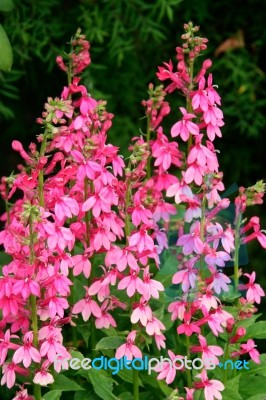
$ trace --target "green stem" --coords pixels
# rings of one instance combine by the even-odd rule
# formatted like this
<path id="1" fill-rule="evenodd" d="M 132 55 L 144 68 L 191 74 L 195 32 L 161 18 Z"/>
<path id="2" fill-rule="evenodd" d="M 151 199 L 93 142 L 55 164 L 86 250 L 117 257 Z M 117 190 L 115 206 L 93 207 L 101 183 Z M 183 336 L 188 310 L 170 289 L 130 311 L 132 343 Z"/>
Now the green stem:
<path id="1" fill-rule="evenodd" d="M 240 239 L 240 227 L 242 218 L 242 214 L 240 212 L 238 216 L 237 216 L 235 232 L 235 241 L 234 264 L 234 283 L 235 291 L 236 295 L 238 293 L 239 277 L 239 259 Z M 239 302 L 237 297 L 235 304 L 236 303 L 237 306 Z"/>
<path id="2" fill-rule="evenodd" d="M 129 235 L 130 237 L 130 217 L 127 210 L 130 204 L 131 194 L 131 179 L 129 176 L 126 181 L 126 189 L 125 208 L 125 230 L 126 240 L 127 242 Z M 131 171 L 131 161 L 130 161 L 128 166 L 128 170 Z"/>
<path id="3" fill-rule="evenodd" d="M 190 94 L 194 87 L 193 81 L 194 69 L 194 61 L 189 60 L 189 70 L 190 82 L 188 88 L 187 97 L 186 95 L 187 109 L 188 113 L 193 113 L 192 103 L 191 99 Z M 187 151 L 189 155 L 189 151 L 192 145 L 192 135 L 190 134 L 189 136 L 187 150 Z"/>
<path id="4" fill-rule="evenodd" d="M 31 316 L 32 324 L 31 323 L 33 334 L 33 340 L 34 346 L 37 350 L 38 346 L 38 325 L 37 304 L 36 298 L 37 297 L 32 294 L 30 297 L 31 312 Z M 33 221 L 32 216 L 30 213 L 29 221 L 29 225 L 30 247 L 30 265 L 33 265 L 35 256 L 34 253 L 34 240 Z M 33 388 L 34 392 L 35 400 L 41 400 L 41 389 L 40 385 L 36 384 L 33 383 Z"/>
<path id="5" fill-rule="evenodd" d="M 225 363 L 229 358 L 229 345 L 230 347 L 229 340 L 230 339 L 229 334 L 228 336 L 225 348 L 223 360 L 223 364 L 225 364 Z M 224 368 L 223 381 L 224 385 L 226 384 L 227 378 L 227 370 L 228 369 Z"/>
<path id="6" fill-rule="evenodd" d="M 72 282 L 73 284 L 71 289 L 70 302 L 71 306 L 75 305 L 74 304 L 74 280 L 73 269 L 71 268 L 69 272 L 69 278 Z M 72 326 L 71 333 L 72 333 L 72 337 L 73 347 L 77 349 L 78 345 L 77 338 L 77 331 L 76 326 Z"/>
<path id="7" fill-rule="evenodd" d="M 85 216 L 86 234 L 86 243 L 88 247 L 89 245 L 89 236 L 90 227 L 89 229 L 90 218 L 90 214 L 89 212 L 85 212 Z M 88 198 L 88 178 L 85 178 L 84 181 L 84 200 L 85 202 Z"/>
<path id="8" fill-rule="evenodd" d="M 138 375 L 138 370 L 133 369 L 133 399 L 135 400 L 139 400 L 139 385 L 138 378 L 139 380 Z"/>
<path id="9" fill-rule="evenodd" d="M 186 368 L 186 372 L 187 382 L 188 388 L 191 388 L 192 387 L 192 383 L 191 372 L 188 368 Z M 187 354 L 187 358 L 189 361 L 190 357 L 190 340 L 189 336 L 186 336 L 186 340 Z"/>
<path id="10" fill-rule="evenodd" d="M 203 196 L 201 207 L 201 212 L 200 231 L 200 238 L 203 243 L 204 243 L 205 239 L 205 218 L 206 202 L 206 198 L 204 193 Z M 204 255 L 201 255 L 200 258 L 200 275 L 203 279 L 204 260 Z"/>
<path id="11" fill-rule="evenodd" d="M 41 207 L 44 207 L 44 193 L 43 189 L 44 185 L 44 173 L 43 169 L 41 170 L 40 170 L 38 178 L 38 189 L 39 199 L 39 203 Z M 39 158 L 43 156 L 44 155 L 47 143 L 47 136 L 48 132 L 46 131 L 45 130 L 43 140 L 41 146 L 39 156 Z"/>
<path id="12" fill-rule="evenodd" d="M 147 140 L 146 140 L 148 147 L 150 153 L 150 141 L 151 129 L 150 118 L 148 115 L 147 120 Z M 149 154 L 147 162 L 147 176 L 146 174 L 147 180 L 151 177 L 151 154 Z"/>

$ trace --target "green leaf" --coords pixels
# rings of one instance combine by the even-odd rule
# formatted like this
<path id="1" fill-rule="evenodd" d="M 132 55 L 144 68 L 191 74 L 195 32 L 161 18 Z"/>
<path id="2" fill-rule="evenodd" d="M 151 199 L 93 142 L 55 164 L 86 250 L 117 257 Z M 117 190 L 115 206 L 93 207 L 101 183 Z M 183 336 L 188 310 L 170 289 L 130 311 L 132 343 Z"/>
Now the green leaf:
<path id="1" fill-rule="evenodd" d="M 109 349 L 115 349 L 125 342 L 123 338 L 116 336 L 109 336 L 111 337 L 106 337 L 102 339 L 98 342 L 96 346 L 96 350 Z"/>
<path id="2" fill-rule="evenodd" d="M 12 48 L 10 44 L 9 40 L 3 27 L 0 24 L 0 70 L 6 71 L 6 72 L 10 71 L 12 66 L 13 60 L 13 55 Z"/>
<path id="3" fill-rule="evenodd" d="M 261 322 L 257 322 L 251 326 L 249 328 L 244 338 L 246 340 L 252 338 L 261 339 L 265 339 L 266 337 L 266 321 L 259 321 Z"/>
<path id="4" fill-rule="evenodd" d="M 59 400 L 61 396 L 62 392 L 61 390 L 54 390 L 50 391 L 43 396 L 43 400 Z"/>
<path id="5" fill-rule="evenodd" d="M 0 11 L 3 12 L 10 12 L 14 7 L 14 5 L 13 0 L 1 0 L 0 3 Z"/>
<path id="6" fill-rule="evenodd" d="M 241 376 L 240 380 L 239 389 L 240 394 L 243 398 L 245 400 L 249 400 L 252 396 L 256 395 L 260 395 L 262 400 L 266 399 L 266 379 L 262 376 L 248 376 L 244 375 L 246 376 Z"/>
<path id="7" fill-rule="evenodd" d="M 55 381 L 53 385 L 54 388 L 61 391 L 77 391 L 84 390 L 84 388 L 83 388 L 72 380 L 62 374 L 57 374 L 55 377 Z"/>
<path id="8" fill-rule="evenodd" d="M 243 398 L 239 393 L 234 390 L 230 388 L 225 388 L 224 391 L 221 392 L 223 400 L 243 400 Z"/>
<path id="9" fill-rule="evenodd" d="M 121 369 L 118 374 L 119 377 L 124 381 L 132 384 L 133 382 L 133 370 Z M 140 378 L 138 378 L 138 382 L 139 386 L 143 386 L 143 384 Z M 144 381 L 146 378 L 146 376 L 143 376 Z"/>
<path id="10" fill-rule="evenodd" d="M 87 347 L 88 347 L 88 343 L 90 335 L 90 323 L 86 323 L 88 324 L 77 325 L 77 330 L 82 336 L 85 342 Z"/>
<path id="11" fill-rule="evenodd" d="M 117 400 L 117 398 L 112 394 L 113 388 L 113 379 L 109 377 L 107 373 L 105 371 L 101 370 L 96 370 L 92 369 L 88 371 L 88 375 L 91 383 L 93 386 L 95 392 L 101 399 L 106 400 Z"/>
<path id="12" fill-rule="evenodd" d="M 129 392 L 124 392 L 119 395 L 119 400 L 133 400 L 133 394 Z"/>

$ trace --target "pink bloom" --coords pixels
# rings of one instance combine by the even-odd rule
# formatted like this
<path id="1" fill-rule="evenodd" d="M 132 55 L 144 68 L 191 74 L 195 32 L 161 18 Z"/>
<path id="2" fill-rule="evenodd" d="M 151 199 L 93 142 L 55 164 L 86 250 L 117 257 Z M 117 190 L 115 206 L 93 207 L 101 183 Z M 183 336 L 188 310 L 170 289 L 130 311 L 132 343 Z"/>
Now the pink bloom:
<path id="1" fill-rule="evenodd" d="M 243 274 L 249 278 L 249 283 L 239 285 L 239 289 L 241 290 L 245 290 L 247 289 L 246 297 L 248 302 L 253 303 L 255 303 L 254 302 L 259 304 L 261 301 L 261 297 L 265 296 L 265 294 L 262 288 L 259 284 L 255 283 L 254 284 L 256 277 L 256 273 L 253 271 L 251 275 L 247 273 Z"/>
<path id="2" fill-rule="evenodd" d="M 53 375 L 52 374 L 48 372 L 49 362 L 47 359 L 43 364 L 41 368 L 35 375 L 33 381 L 36 384 L 38 384 L 42 386 L 46 386 L 53 383 L 54 381 Z"/>
<path id="3" fill-rule="evenodd" d="M 152 319 L 148 321 L 146 327 L 146 331 L 148 334 L 148 335 L 152 336 L 156 334 L 157 335 L 161 335 L 161 330 L 165 330 L 166 329 L 162 322 L 158 319 L 156 317 L 152 317 Z"/>
<path id="4" fill-rule="evenodd" d="M 115 354 L 115 358 L 119 359 L 125 356 L 126 356 L 128 360 L 132 360 L 134 358 L 132 357 L 138 358 L 142 358 L 142 354 L 138 347 L 134 344 L 135 342 L 136 334 L 137 330 L 133 330 L 135 331 L 130 332 L 127 337 L 126 343 L 118 347 Z"/>
<path id="5" fill-rule="evenodd" d="M 203 369 L 201 373 L 197 375 L 196 376 L 196 377 L 201 379 L 201 382 L 196 382 L 193 386 L 197 389 L 204 388 L 204 390 L 205 400 L 212 400 L 216 399 L 221 400 L 222 396 L 220 392 L 224 390 L 224 386 L 220 381 L 216 380 L 209 380 L 207 376 L 206 370 Z"/>
<path id="6" fill-rule="evenodd" d="M 260 364 L 260 355 L 258 351 L 256 349 L 257 345 L 255 343 L 252 339 L 249 339 L 246 344 L 241 344 L 240 346 L 241 348 L 240 353 L 243 354 L 249 353 L 249 354 L 251 358 L 255 363 Z"/>
<path id="7" fill-rule="evenodd" d="M 193 114 L 187 112 L 185 108 L 181 107 L 179 108 L 183 116 L 182 120 L 175 123 L 171 129 L 171 136 L 174 137 L 180 135 L 183 141 L 187 141 L 189 138 L 190 134 L 197 135 L 199 134 L 199 128 L 195 123 L 191 122 L 191 119 L 197 117 Z"/>
<path id="8" fill-rule="evenodd" d="M 2 368 L 3 374 L 1 381 L 1 385 L 7 384 L 6 385 L 8 388 L 9 389 L 14 386 L 16 379 L 16 373 L 20 374 L 21 375 L 26 376 L 30 373 L 27 370 L 21 367 L 20 367 L 13 362 L 4 364 Z"/>
<path id="9" fill-rule="evenodd" d="M 81 274 L 82 271 L 84 275 L 87 278 L 89 278 L 91 271 L 91 263 L 86 255 L 74 255 L 73 257 L 72 255 L 73 271 L 73 275 L 76 276 Z"/>
<path id="10" fill-rule="evenodd" d="M 191 322 L 191 316 L 190 312 L 185 312 L 184 315 L 184 323 L 180 325 L 177 329 L 177 333 L 180 334 L 185 334 L 186 336 L 190 336 L 194 333 L 200 333 L 200 329 L 195 323 Z"/>
<path id="11" fill-rule="evenodd" d="M 101 310 L 98 304 L 93 300 L 92 300 L 88 294 L 88 290 L 86 288 L 87 292 L 85 299 L 83 299 L 79 301 L 74 305 L 73 310 L 72 309 L 73 314 L 81 313 L 84 321 L 86 321 L 90 318 L 91 314 L 95 317 L 101 317 Z"/>
<path id="12" fill-rule="evenodd" d="M 39 284 L 35 281 L 29 278 L 25 278 L 24 280 L 17 280 L 14 284 L 12 290 L 15 295 L 21 294 L 24 300 L 28 299 L 32 293 L 35 296 L 40 297 L 40 289 Z"/>
<path id="13" fill-rule="evenodd" d="M 43 342 L 40 348 L 40 353 L 41 357 L 45 357 L 46 356 L 48 360 L 52 363 L 56 360 L 56 356 L 59 355 L 67 359 L 71 358 L 71 356 L 67 351 L 63 345 L 55 338 L 57 337 L 49 337 L 48 339 Z"/>
<path id="14" fill-rule="evenodd" d="M 154 242 L 150 235 L 148 233 L 147 229 L 145 225 L 143 225 L 138 232 L 132 234 L 129 238 L 129 246 L 136 246 L 138 250 L 140 253 L 144 250 L 148 249 L 152 251 L 154 250 Z"/>
<path id="15" fill-rule="evenodd" d="M 121 290 L 127 288 L 127 294 L 130 298 L 131 297 L 135 294 L 136 291 L 141 294 L 146 291 L 143 283 L 141 279 L 137 276 L 138 271 L 131 271 L 130 275 L 123 278 L 121 280 L 118 285 L 118 289 Z"/>
<path id="16" fill-rule="evenodd" d="M 55 214 L 59 221 L 63 221 L 66 217 L 71 219 L 73 215 L 78 215 L 79 213 L 79 206 L 76 200 L 70 197 L 64 196 L 57 200 L 55 204 L 55 209 L 54 207 Z"/>
<path id="17" fill-rule="evenodd" d="M 101 307 L 101 315 L 98 317 L 96 317 L 95 324 L 96 328 L 99 329 L 106 328 L 107 330 L 110 326 L 114 327 L 118 326 L 117 325 L 114 319 L 110 313 L 108 313 L 107 301 L 104 301 L 104 302 Z"/>
<path id="18" fill-rule="evenodd" d="M 33 332 L 30 331 L 25 334 L 23 340 L 23 346 L 19 347 L 15 352 L 13 356 L 12 361 L 17 364 L 21 362 L 21 360 L 26 369 L 27 368 L 29 367 L 32 361 L 32 360 L 38 364 L 41 360 L 41 356 L 38 350 L 32 345 L 33 339 Z"/>
<path id="19" fill-rule="evenodd" d="M 205 79 L 203 76 L 199 81 L 199 89 L 193 93 L 192 102 L 192 104 L 193 110 L 197 110 L 199 108 L 203 111 L 207 111 L 208 107 L 208 102 L 209 104 L 207 93 L 205 89 L 204 91 L 205 85 Z"/>
<path id="20" fill-rule="evenodd" d="M 143 284 L 140 292 L 143 296 L 144 299 L 148 301 L 151 297 L 158 299 L 159 297 L 159 291 L 163 291 L 164 289 L 163 285 L 159 281 L 149 278 L 152 276 L 149 272 L 149 267 L 144 268 L 143 277 Z"/>
<path id="21" fill-rule="evenodd" d="M 163 365 L 158 365 L 155 367 L 155 371 L 158 372 L 159 372 L 159 374 L 157 378 L 159 380 L 165 379 L 165 380 L 168 385 L 172 383 L 174 380 L 176 375 L 176 371 L 177 371 L 173 365 L 167 361 L 162 364 Z M 175 358 L 179 357 L 180 358 L 182 356 L 177 356 L 170 350 L 168 350 L 168 354 L 172 363 L 174 362 Z"/>
<path id="22" fill-rule="evenodd" d="M 202 253 L 204 249 L 204 245 L 201 239 L 200 238 L 200 225 L 199 221 L 197 221 L 191 225 L 189 234 L 185 234 L 180 237 L 179 238 L 177 242 L 177 246 L 183 246 L 183 251 L 184 255 L 192 254 L 190 253 L 194 252 L 197 254 L 202 254 Z"/>
<path id="23" fill-rule="evenodd" d="M 177 319 L 178 319 L 182 321 L 184 319 L 184 315 L 186 310 L 186 302 L 184 301 L 175 301 L 168 306 L 168 310 L 171 314 L 172 312 L 171 319 L 173 321 Z"/>
<path id="24" fill-rule="evenodd" d="M 230 284 L 231 280 L 229 280 L 231 279 L 221 272 L 216 270 L 216 268 L 212 266 L 208 266 L 209 269 L 212 274 L 210 287 L 214 289 L 214 291 L 218 294 L 220 294 L 222 290 L 227 292 L 228 290 L 229 292 L 229 288 L 227 284 Z"/>
<path id="25" fill-rule="evenodd" d="M 8 353 L 8 349 L 12 349 L 15 350 L 20 346 L 9 341 L 13 338 L 16 339 L 20 338 L 16 335 L 10 335 L 10 331 L 9 329 L 5 332 L 4 337 L 5 338 L 0 339 L 0 366 L 3 365 L 3 364 L 6 359 Z"/>
<path id="26" fill-rule="evenodd" d="M 131 317 L 131 321 L 133 324 L 138 322 L 139 320 L 143 326 L 146 326 L 148 322 L 148 321 L 152 319 L 152 311 L 149 305 L 147 305 L 147 302 L 142 298 L 139 303 L 135 306 L 134 310 L 132 313 Z"/>
<path id="27" fill-rule="evenodd" d="M 206 339 L 200 334 L 199 335 L 199 339 L 200 345 L 195 345 L 191 346 L 191 352 L 202 352 L 202 358 L 203 362 L 206 361 L 211 360 L 214 364 L 218 365 L 219 363 L 219 359 L 215 356 L 219 356 L 223 354 L 225 352 L 220 348 L 222 347 L 212 345 L 208 346 L 207 343 Z"/>

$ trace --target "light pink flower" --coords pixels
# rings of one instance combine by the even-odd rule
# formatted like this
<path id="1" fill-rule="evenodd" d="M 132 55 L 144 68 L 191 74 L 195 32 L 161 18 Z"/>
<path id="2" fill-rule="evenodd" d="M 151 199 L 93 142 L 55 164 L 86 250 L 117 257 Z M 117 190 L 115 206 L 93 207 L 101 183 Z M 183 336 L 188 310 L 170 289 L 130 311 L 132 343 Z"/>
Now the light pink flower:
<path id="1" fill-rule="evenodd" d="M 201 379 L 201 382 L 195 382 L 193 386 L 197 389 L 204 388 L 204 390 L 205 400 L 212 400 L 216 399 L 221 400 L 222 396 L 220 392 L 224 390 L 225 387 L 224 387 L 223 383 L 215 379 L 209 380 L 207 376 L 206 370 L 203 369 L 201 373 L 197 375 L 196 376 L 196 377 Z"/>
<path id="2" fill-rule="evenodd" d="M 135 344 L 135 340 L 137 331 L 135 330 L 129 333 L 126 340 L 126 343 L 118 347 L 115 354 L 115 358 L 119 359 L 125 356 L 126 356 L 128 360 L 132 360 L 134 356 L 134 358 L 142 358 L 142 354 L 138 347 Z"/>
<path id="3" fill-rule="evenodd" d="M 17 364 L 21 362 L 21 360 L 26 369 L 27 368 L 31 365 L 32 360 L 38 364 L 41 360 L 41 356 L 38 350 L 32 345 L 33 341 L 33 333 L 32 331 L 25 333 L 23 340 L 23 346 L 19 347 L 15 352 L 13 356 L 12 361 Z"/>

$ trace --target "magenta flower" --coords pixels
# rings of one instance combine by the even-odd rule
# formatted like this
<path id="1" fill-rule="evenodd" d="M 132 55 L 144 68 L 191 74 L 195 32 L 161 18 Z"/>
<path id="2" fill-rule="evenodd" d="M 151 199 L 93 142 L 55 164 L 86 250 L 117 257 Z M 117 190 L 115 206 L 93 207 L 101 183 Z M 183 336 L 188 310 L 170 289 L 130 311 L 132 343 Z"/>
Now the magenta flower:
<path id="1" fill-rule="evenodd" d="M 180 334 L 185 334 L 186 336 L 190 336 L 194 333 L 200 333 L 200 329 L 199 326 L 192 322 L 191 321 L 191 313 L 189 312 L 185 312 L 184 315 L 184 323 L 180 325 L 177 329 L 177 333 Z"/>

